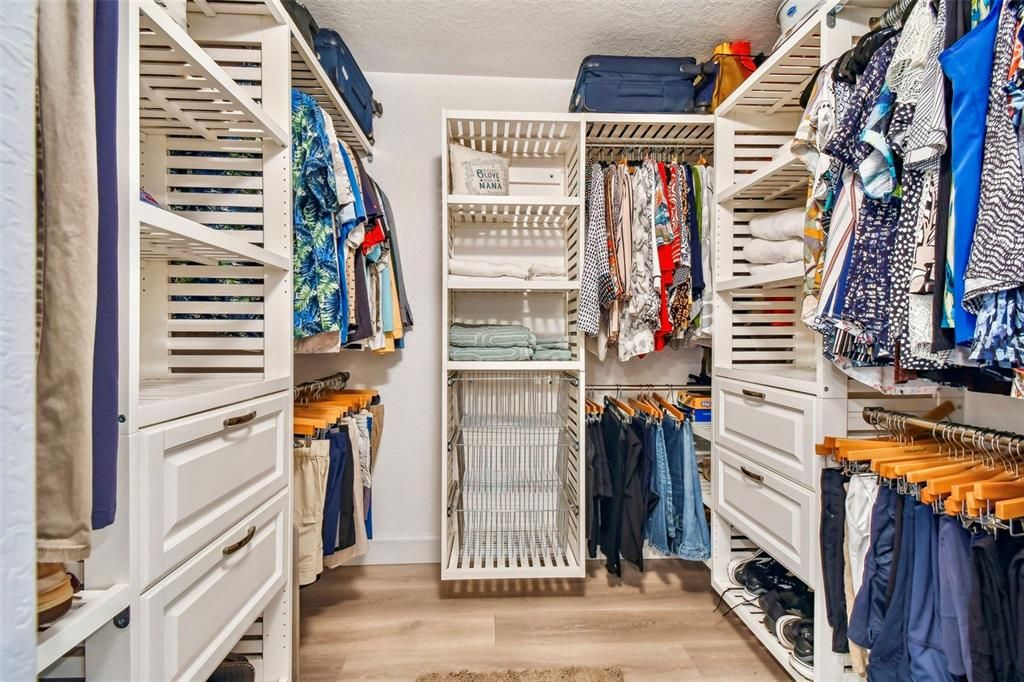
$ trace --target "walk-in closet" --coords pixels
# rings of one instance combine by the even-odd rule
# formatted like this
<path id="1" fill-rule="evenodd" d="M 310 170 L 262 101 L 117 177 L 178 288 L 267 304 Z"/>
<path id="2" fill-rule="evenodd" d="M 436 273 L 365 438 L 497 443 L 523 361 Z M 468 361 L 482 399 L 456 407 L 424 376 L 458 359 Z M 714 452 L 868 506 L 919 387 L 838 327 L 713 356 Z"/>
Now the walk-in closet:
<path id="1" fill-rule="evenodd" d="M 635 0 L 447 2 L 300 0 L 15 0 L 4 7 L 2 91 L 0 390 L 0 680 L 555 682 L 810 680 L 814 682 L 1014 682 L 1024 673 L 1024 0 Z"/>

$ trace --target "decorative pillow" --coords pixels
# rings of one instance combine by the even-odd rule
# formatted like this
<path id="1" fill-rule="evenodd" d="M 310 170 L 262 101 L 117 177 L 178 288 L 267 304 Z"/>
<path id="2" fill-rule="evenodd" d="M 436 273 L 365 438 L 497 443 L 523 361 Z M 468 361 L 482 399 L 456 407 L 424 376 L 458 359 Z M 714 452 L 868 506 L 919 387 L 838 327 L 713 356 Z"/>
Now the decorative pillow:
<path id="1" fill-rule="evenodd" d="M 453 194 L 480 195 L 498 195 L 503 196 L 509 194 L 509 164 L 508 160 L 494 154 L 474 150 L 458 144 L 449 144 L 449 151 Z"/>

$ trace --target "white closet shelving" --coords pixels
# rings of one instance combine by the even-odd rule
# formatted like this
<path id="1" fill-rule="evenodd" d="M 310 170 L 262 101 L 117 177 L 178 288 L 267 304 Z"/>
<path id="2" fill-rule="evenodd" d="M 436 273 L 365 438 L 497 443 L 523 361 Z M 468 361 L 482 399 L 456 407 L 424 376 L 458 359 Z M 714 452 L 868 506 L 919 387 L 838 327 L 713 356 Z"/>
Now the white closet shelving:
<path id="1" fill-rule="evenodd" d="M 442 115 L 442 220 L 444 229 L 443 374 L 445 380 L 442 422 L 442 579 L 545 577 L 583 577 L 585 568 L 581 491 L 584 486 L 581 458 L 583 436 L 580 426 L 584 366 L 577 323 L 582 243 L 582 127 L 578 115 L 448 111 Z M 448 327 L 452 323 L 520 323 L 541 336 L 567 336 L 572 358 L 564 361 L 478 362 L 448 360 Z M 451 142 L 510 158 L 509 196 L 468 196 L 449 193 L 448 146 Z M 564 268 L 565 277 L 554 279 L 478 278 L 448 275 L 448 258 L 487 260 L 488 256 L 527 267 L 536 262 Z"/>
<path id="2" fill-rule="evenodd" d="M 117 521 L 95 533 L 92 555 L 83 565 L 84 588 L 69 613 L 39 634 L 37 669 L 42 677 L 85 677 L 89 679 L 204 679 L 230 651 L 246 654 L 257 668 L 257 680 L 292 678 L 291 477 L 290 457 L 292 358 L 290 91 L 293 86 L 311 93 L 331 114 L 338 135 L 364 155 L 372 148 L 278 0 L 191 0 L 186 30 L 153 0 L 122 3 L 121 34 L 122 101 L 120 150 L 123 185 L 119 255 L 120 434 Z M 160 206 L 140 200 L 140 188 L 149 193 Z"/>
<path id="3" fill-rule="evenodd" d="M 712 459 L 712 585 L 793 678 L 804 679 L 790 664 L 790 654 L 762 624 L 763 615 L 756 603 L 746 603 L 728 575 L 728 562 L 760 547 L 814 589 L 814 681 L 823 682 L 858 678 L 848 667 L 848 657 L 831 653 L 832 632 L 826 617 L 818 538 L 820 475 L 825 460 L 815 455 L 814 446 L 825 434 L 839 436 L 867 431 L 860 412 L 865 405 L 884 405 L 907 412 L 924 412 L 935 405 L 939 396 L 886 397 L 850 380 L 822 358 L 820 339 L 801 322 L 803 263 L 779 264 L 753 271 L 743 256 L 743 246 L 750 240 L 749 221 L 756 216 L 805 205 L 808 179 L 807 168 L 788 151 L 802 111 L 798 97 L 820 66 L 844 53 L 867 31 L 868 21 L 892 4 L 881 0 L 830 0 L 789 37 L 770 58 L 718 108 L 715 163 L 718 210 L 714 269 L 713 374 L 714 421 Z M 958 409 L 963 400 L 953 393 Z"/>

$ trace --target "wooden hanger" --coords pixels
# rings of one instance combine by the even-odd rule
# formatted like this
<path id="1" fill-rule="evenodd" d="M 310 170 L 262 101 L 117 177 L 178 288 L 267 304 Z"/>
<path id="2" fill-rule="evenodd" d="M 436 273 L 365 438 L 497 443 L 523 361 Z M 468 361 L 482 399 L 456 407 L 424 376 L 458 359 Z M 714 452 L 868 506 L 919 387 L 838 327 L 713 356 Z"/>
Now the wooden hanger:
<path id="1" fill-rule="evenodd" d="M 655 392 L 651 394 L 656 402 L 666 411 L 677 420 L 681 422 L 685 420 L 685 415 L 680 409 L 673 405 L 662 396 Z"/>
<path id="2" fill-rule="evenodd" d="M 995 514 L 1000 520 L 1009 521 L 1024 517 L 1024 496 L 1014 498 L 1000 501 L 995 503 Z"/>
<path id="3" fill-rule="evenodd" d="M 620 410 L 626 415 L 632 417 L 636 414 L 632 407 L 615 398 L 607 397 L 606 396 L 606 400 Z"/>

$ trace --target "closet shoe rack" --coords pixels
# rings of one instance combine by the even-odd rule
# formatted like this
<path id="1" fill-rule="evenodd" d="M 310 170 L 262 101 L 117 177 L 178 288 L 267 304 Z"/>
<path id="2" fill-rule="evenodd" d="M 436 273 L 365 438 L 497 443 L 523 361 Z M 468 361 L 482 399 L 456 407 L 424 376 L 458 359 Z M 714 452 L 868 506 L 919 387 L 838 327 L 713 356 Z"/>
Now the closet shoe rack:
<path id="1" fill-rule="evenodd" d="M 290 88 L 310 93 L 331 115 L 337 134 L 361 154 L 370 155 L 371 146 L 279 0 L 224 0 L 189 3 L 188 28 L 180 26 L 153 0 L 121 2 L 120 60 L 125 71 L 121 118 L 126 134 L 119 148 L 124 169 L 119 256 L 121 339 L 118 512 L 115 524 L 94 534 L 93 552 L 82 568 L 85 589 L 76 596 L 71 611 L 39 634 L 36 665 L 41 677 L 108 679 L 205 679 L 230 651 L 246 654 L 257 670 L 257 680 L 292 677 L 291 481 L 290 460 L 292 362 Z M 140 188 L 160 205 L 140 201 Z"/>

